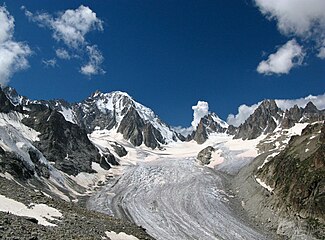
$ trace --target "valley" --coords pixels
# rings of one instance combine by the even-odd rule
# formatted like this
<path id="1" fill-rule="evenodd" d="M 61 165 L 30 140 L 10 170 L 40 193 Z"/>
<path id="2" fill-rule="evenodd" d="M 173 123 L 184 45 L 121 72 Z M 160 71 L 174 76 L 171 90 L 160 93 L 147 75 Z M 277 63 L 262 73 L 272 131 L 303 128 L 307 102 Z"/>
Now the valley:
<path id="1" fill-rule="evenodd" d="M 321 239 L 323 226 L 322 220 L 323 184 L 324 127 L 325 111 L 319 110 L 311 101 L 303 108 L 296 105 L 289 109 L 280 109 L 274 100 L 264 100 L 239 127 L 229 125 L 213 113 L 208 112 L 198 120 L 197 126 L 192 126 L 181 133 L 165 123 L 150 109 L 137 102 L 124 92 L 101 93 L 96 92 L 82 102 L 70 104 L 61 100 L 41 101 L 28 99 L 19 95 L 14 89 L 8 88 L 0 92 L 0 148 L 0 176 L 3 180 L 0 197 L 19 206 L 32 206 L 30 210 L 24 210 L 25 214 L 16 212 L 8 205 L 0 206 L 3 213 L 9 212 L 2 231 L 5 236 L 14 236 L 15 230 L 21 236 L 27 236 L 31 230 L 38 236 L 53 239 L 57 232 L 68 231 L 69 235 L 82 239 L 124 239 L 180 239 L 280 239 L 293 238 Z M 53 227 L 51 233 L 43 233 L 44 226 L 40 226 L 43 216 L 33 210 L 34 206 L 52 207 L 58 218 L 44 219 Z M 306 179 L 304 183 L 283 177 L 281 164 L 286 161 L 285 168 L 295 168 L 293 175 L 299 172 L 299 179 Z M 11 189 L 11 185 L 27 192 L 24 197 Z M 296 195 L 294 188 L 297 183 L 305 198 Z M 289 193 L 290 198 L 285 201 L 280 197 L 287 193 L 288 186 L 293 186 Z M 303 161 L 303 168 L 296 164 L 297 156 Z M 86 223 L 82 220 L 88 216 L 92 219 Z M 16 226 L 23 225 L 23 231 Z M 105 220 L 103 226 L 98 223 Z"/>

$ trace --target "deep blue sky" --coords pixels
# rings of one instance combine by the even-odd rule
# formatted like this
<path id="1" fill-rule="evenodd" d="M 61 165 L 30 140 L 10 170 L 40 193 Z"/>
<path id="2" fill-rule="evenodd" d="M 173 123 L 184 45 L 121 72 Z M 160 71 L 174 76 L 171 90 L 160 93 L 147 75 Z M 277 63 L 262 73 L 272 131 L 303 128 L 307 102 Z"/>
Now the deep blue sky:
<path id="1" fill-rule="evenodd" d="M 253 104 L 265 98 L 299 98 L 311 94 L 316 95 L 325 93 L 325 75 L 324 60 L 318 59 L 312 54 L 307 55 L 304 66 L 294 69 L 287 75 L 265 76 L 257 73 L 256 68 L 259 62 L 267 57 L 262 52 L 269 54 L 275 52 L 275 46 L 285 44 L 288 39 L 279 33 L 274 22 L 268 21 L 259 11 L 250 0 L 243 1 L 215 0 L 116 0 L 99 1 L 33 0 L 27 1 L 10 0 L 4 1 L 10 14 L 15 18 L 15 40 L 26 41 L 35 53 L 29 58 L 30 68 L 14 74 L 9 84 L 17 89 L 19 93 L 33 99 L 44 99 L 61 98 L 71 101 L 80 101 L 98 89 L 103 92 L 118 90 L 127 92 L 141 103 L 151 108 L 165 121 L 171 125 L 189 126 L 192 119 L 191 107 L 199 100 L 208 101 L 211 110 L 217 113 L 221 118 L 226 119 L 229 113 L 236 113 L 240 104 Z M 77 8 L 82 4 L 90 7 L 104 23 L 104 32 L 89 32 L 87 39 L 98 46 L 105 58 L 103 67 L 107 74 L 90 77 L 79 74 L 80 61 L 58 61 L 58 68 L 45 68 L 41 60 L 55 57 L 54 49 L 61 45 L 52 38 L 49 30 L 28 21 L 20 7 L 23 5 L 32 12 L 41 11 L 51 13 Z"/>

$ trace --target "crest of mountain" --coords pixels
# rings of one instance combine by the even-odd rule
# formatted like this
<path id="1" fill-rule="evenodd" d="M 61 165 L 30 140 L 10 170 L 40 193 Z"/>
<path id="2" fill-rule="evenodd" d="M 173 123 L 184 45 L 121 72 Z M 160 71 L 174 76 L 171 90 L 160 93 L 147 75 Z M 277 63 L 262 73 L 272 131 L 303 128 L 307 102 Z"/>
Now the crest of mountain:
<path id="1" fill-rule="evenodd" d="M 300 108 L 296 105 L 291 108 L 284 111 L 278 107 L 274 100 L 264 100 L 247 120 L 236 129 L 235 128 L 231 130 L 235 135 L 234 138 L 236 139 L 240 138 L 244 139 L 254 139 L 258 137 L 263 134 L 267 134 L 273 132 L 277 128 L 287 129 L 293 127 L 297 123 L 308 123 L 325 119 L 325 110 L 318 110 L 316 106 L 312 102 L 308 102 L 305 108 Z M 228 128 L 228 133 L 230 130 Z"/>
<path id="2" fill-rule="evenodd" d="M 33 101 L 21 96 L 12 88 L 6 88 L 5 92 L 14 104 L 21 104 L 25 105 L 31 103 L 36 103 L 45 105 L 60 112 L 64 117 L 68 121 L 76 124 L 90 133 L 98 129 L 104 129 L 114 131 L 122 134 L 125 139 L 130 141 L 135 146 L 139 146 L 142 144 L 154 149 L 170 142 L 179 140 L 179 135 L 175 132 L 165 123 L 150 109 L 135 101 L 126 93 L 118 91 L 107 93 L 102 93 L 97 91 L 85 100 L 79 103 L 70 104 L 63 100 L 57 100 L 41 101 L 37 100 Z"/>
<path id="3" fill-rule="evenodd" d="M 202 144 L 208 139 L 210 134 L 215 133 L 223 133 L 227 131 L 228 125 L 225 121 L 221 120 L 215 113 L 209 113 L 209 114 L 203 117 L 200 121 L 195 131 L 192 132 L 191 136 L 188 136 L 187 140 L 195 140 L 198 144 Z"/>
<path id="4" fill-rule="evenodd" d="M 9 100 L 4 92 L 0 89 L 0 105 L 1 119 L 5 122 L 1 129 L 4 141 L 0 142 L 3 152 L 3 159 L 10 159 L 13 161 L 5 161 L 4 168 L 11 168 L 9 165 L 15 163 L 15 159 L 21 160 L 15 169 L 18 171 L 29 172 L 28 176 L 32 176 L 35 171 L 39 173 L 40 176 L 49 177 L 49 167 L 43 162 L 52 162 L 55 169 L 60 170 L 70 175 L 76 175 L 81 172 L 95 172 L 92 168 L 92 162 L 97 162 L 105 169 L 110 169 L 110 164 L 114 165 L 118 164 L 114 156 L 107 152 L 103 155 L 100 155 L 98 150 L 90 141 L 87 136 L 87 132 L 79 126 L 68 121 L 57 111 L 48 106 L 51 104 L 57 105 L 54 101 L 50 101 L 45 106 L 42 102 L 30 101 L 24 97 L 19 96 L 14 89 L 9 89 L 11 99 Z M 34 132 L 33 138 L 28 137 Z M 4 137 L 8 134 L 8 138 Z"/>
<path id="5" fill-rule="evenodd" d="M 105 129 L 114 131 L 122 134 L 125 139 L 130 141 L 135 146 L 139 146 L 143 144 L 153 149 L 170 142 L 178 140 L 177 134 L 166 124 L 160 120 L 158 116 L 150 109 L 135 101 L 126 93 L 118 91 L 110 93 L 102 93 L 97 91 L 84 101 L 76 104 L 72 108 L 72 110 L 75 114 L 75 122 L 79 125 L 85 128 L 89 133 L 97 129 Z"/>

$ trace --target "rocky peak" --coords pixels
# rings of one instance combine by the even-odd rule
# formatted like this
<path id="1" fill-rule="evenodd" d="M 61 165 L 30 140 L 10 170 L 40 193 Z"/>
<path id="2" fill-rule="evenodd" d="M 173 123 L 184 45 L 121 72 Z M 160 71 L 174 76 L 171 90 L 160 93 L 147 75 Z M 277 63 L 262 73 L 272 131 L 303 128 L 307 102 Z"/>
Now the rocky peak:
<path id="1" fill-rule="evenodd" d="M 280 110 L 274 100 L 264 100 L 258 107 L 254 112 L 244 123 L 239 126 L 237 134 L 236 133 L 235 138 L 251 139 L 255 139 L 263 133 L 268 133 L 273 132 L 277 125 L 280 118 L 283 113 L 281 109 Z"/>
<path id="2" fill-rule="evenodd" d="M 319 111 L 315 105 L 310 101 L 309 101 L 305 107 L 304 109 L 304 113 L 318 113 Z"/>
<path id="3" fill-rule="evenodd" d="M 22 112 L 22 107 L 18 105 L 16 106 L 10 101 L 4 91 L 0 88 L 0 112 L 6 113 L 10 113 L 8 112 L 13 111 Z"/>
<path id="4" fill-rule="evenodd" d="M 222 133 L 226 131 L 228 127 L 228 124 L 222 120 L 214 113 L 210 113 L 202 118 L 201 119 L 196 129 L 192 134 L 192 139 L 194 139 L 197 143 L 201 144 L 205 142 L 208 138 L 210 134 L 215 133 Z"/>

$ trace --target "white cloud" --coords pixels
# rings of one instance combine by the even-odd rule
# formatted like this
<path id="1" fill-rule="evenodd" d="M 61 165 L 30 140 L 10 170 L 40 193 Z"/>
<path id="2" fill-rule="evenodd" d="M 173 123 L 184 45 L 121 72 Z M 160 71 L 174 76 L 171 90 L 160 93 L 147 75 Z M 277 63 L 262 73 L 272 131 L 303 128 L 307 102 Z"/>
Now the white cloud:
<path id="1" fill-rule="evenodd" d="M 61 59 L 69 60 L 71 57 L 68 51 L 64 49 L 60 48 L 58 49 L 56 49 L 56 56 Z"/>
<path id="2" fill-rule="evenodd" d="M 278 29 L 281 33 L 287 36 L 295 36 L 300 38 L 303 40 L 311 40 L 315 43 L 315 47 L 321 52 L 322 47 L 325 47 L 325 0 L 255 0 L 255 2 L 260 11 L 270 20 L 276 20 Z M 319 58 L 323 56 L 322 54 L 318 54 Z"/>
<path id="3" fill-rule="evenodd" d="M 102 31 L 103 29 L 102 21 L 96 17 L 96 13 L 92 11 L 89 7 L 81 5 L 80 7 L 74 10 L 69 9 L 64 12 L 59 14 L 56 18 L 47 13 L 42 13 L 34 14 L 24 8 L 26 16 L 32 21 L 37 23 L 41 26 L 50 28 L 53 32 L 53 37 L 58 41 L 62 41 L 68 46 L 73 48 L 77 48 L 81 45 L 86 44 L 85 35 L 93 30 L 97 30 Z"/>
<path id="4" fill-rule="evenodd" d="M 207 115 L 208 115 L 209 111 L 209 107 L 207 102 L 203 101 L 198 101 L 197 105 L 196 106 L 192 106 L 193 114 L 193 120 L 191 124 L 194 130 L 195 129 L 196 129 L 201 119 L 202 118 Z"/>
<path id="5" fill-rule="evenodd" d="M 178 133 L 185 137 L 186 137 L 192 133 L 193 131 L 193 127 L 191 126 L 187 128 L 181 127 L 182 126 L 178 126 L 174 127 L 170 127 L 173 128 L 171 129 Z"/>
<path id="6" fill-rule="evenodd" d="M 288 109 L 296 105 L 299 107 L 305 107 L 308 102 L 313 102 L 316 107 L 320 110 L 321 110 L 325 109 L 325 93 L 322 95 L 315 96 L 311 95 L 310 95 L 306 97 L 297 99 L 289 100 L 275 100 L 278 107 L 282 109 L 283 110 Z"/>
<path id="7" fill-rule="evenodd" d="M 322 59 L 325 59 L 325 47 L 321 47 L 319 50 L 319 52 L 317 56 Z"/>
<path id="8" fill-rule="evenodd" d="M 295 105 L 299 107 L 305 107 L 306 105 L 309 101 L 313 102 L 316 107 L 320 110 L 321 110 L 325 109 L 325 93 L 322 95 L 314 96 L 310 95 L 306 97 L 297 99 L 279 99 L 275 100 L 277 105 L 277 106 L 283 110 L 289 109 Z M 238 112 L 236 115 L 232 114 L 229 114 L 227 119 L 227 123 L 234 126 L 238 127 L 240 124 L 244 123 L 247 118 L 252 114 L 261 103 L 261 102 L 258 103 L 250 106 L 244 105 L 246 104 L 242 105 L 238 108 Z"/>
<path id="9" fill-rule="evenodd" d="M 81 67 L 80 72 L 85 75 L 90 76 L 96 74 L 104 74 L 105 72 L 101 67 L 101 65 L 104 59 L 101 53 L 98 49 L 96 45 L 92 45 L 94 46 L 88 46 L 86 47 L 89 58 L 89 62 L 83 66 Z"/>
<path id="10" fill-rule="evenodd" d="M 257 71 L 260 73 L 268 75 L 275 74 L 288 74 L 293 67 L 301 65 L 303 61 L 305 54 L 302 47 L 297 43 L 295 39 L 289 41 L 278 49 L 276 53 L 269 55 L 268 59 L 263 61 L 258 64 Z"/>
<path id="11" fill-rule="evenodd" d="M 13 39 L 14 29 L 14 19 L 7 10 L 5 6 L 0 6 L 0 27 L 1 25 L 0 32 L 0 85 L 5 86 L 9 81 L 11 76 L 17 71 L 28 68 L 29 66 L 28 62 L 27 57 L 31 55 L 32 52 L 27 44 L 21 42 L 17 42 Z"/>
<path id="12" fill-rule="evenodd" d="M 48 60 L 43 59 L 42 62 L 46 67 L 51 67 L 53 68 L 59 65 L 57 65 L 57 60 L 53 58 L 54 59 L 46 59 Z"/>
<path id="13" fill-rule="evenodd" d="M 14 19 L 9 13 L 6 9 L 5 6 L 1 7 L 0 5 L 0 21 L 1 25 L 0 32 L 0 43 L 3 43 L 9 40 L 11 40 L 12 37 L 14 32 Z"/>
<path id="14" fill-rule="evenodd" d="M 51 14 L 45 13 L 37 13 L 35 14 L 29 11 L 24 7 L 21 9 L 25 11 L 25 15 L 32 21 L 35 22 L 40 26 L 48 28 L 53 31 L 53 38 L 59 42 L 63 42 L 68 48 L 69 52 L 63 48 L 59 48 L 55 51 L 57 58 L 62 59 L 69 60 L 73 58 L 77 58 L 82 59 L 82 56 L 87 56 L 89 62 L 80 67 L 80 73 L 90 76 L 105 73 L 101 66 L 104 60 L 104 57 L 96 45 L 92 45 L 86 40 L 86 36 L 89 32 L 97 30 L 99 31 L 103 31 L 103 23 L 89 7 L 81 5 L 76 10 L 70 9 L 60 13 L 59 12 L 55 18 Z"/>

